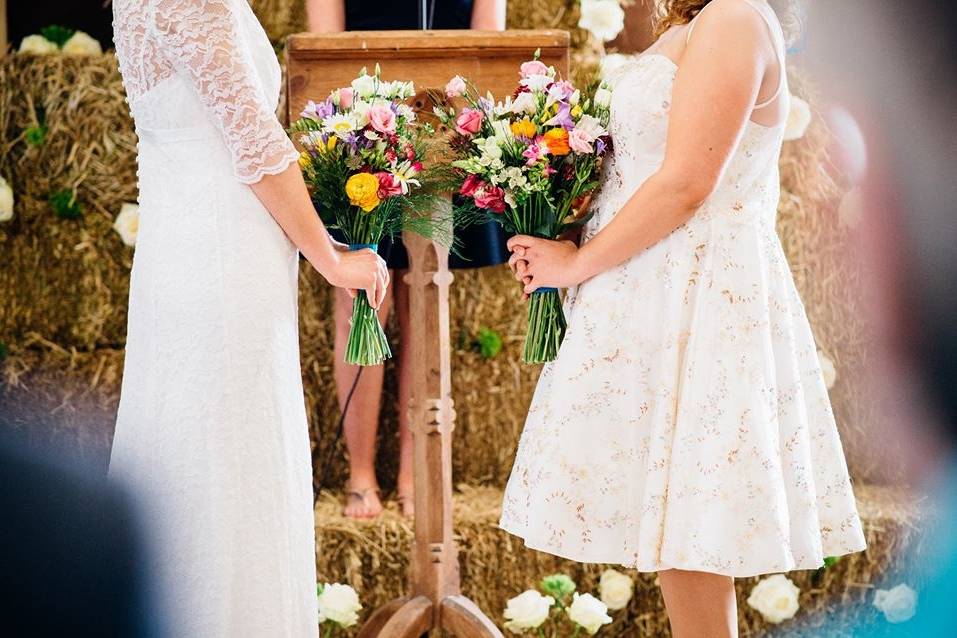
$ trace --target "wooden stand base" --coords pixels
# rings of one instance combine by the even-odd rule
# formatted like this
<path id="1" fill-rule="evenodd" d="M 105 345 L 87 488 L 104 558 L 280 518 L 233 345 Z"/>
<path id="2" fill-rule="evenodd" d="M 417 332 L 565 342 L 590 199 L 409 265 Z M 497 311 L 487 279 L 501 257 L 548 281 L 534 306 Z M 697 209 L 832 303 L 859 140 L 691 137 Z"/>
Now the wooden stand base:
<path id="1" fill-rule="evenodd" d="M 420 638 L 423 634 L 437 630 L 443 630 L 461 638 L 502 638 L 502 634 L 497 628 L 472 601 L 460 595 L 446 597 L 437 607 L 425 596 L 397 599 L 376 611 L 358 634 L 359 638 Z"/>

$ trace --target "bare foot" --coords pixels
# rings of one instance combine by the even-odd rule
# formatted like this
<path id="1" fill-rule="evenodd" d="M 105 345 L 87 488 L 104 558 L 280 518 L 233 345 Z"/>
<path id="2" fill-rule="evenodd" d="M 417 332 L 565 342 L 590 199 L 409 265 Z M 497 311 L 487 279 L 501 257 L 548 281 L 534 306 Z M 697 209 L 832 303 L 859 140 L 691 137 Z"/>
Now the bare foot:
<path id="1" fill-rule="evenodd" d="M 375 487 L 360 489 L 355 489 L 349 488 L 346 492 L 346 502 L 343 512 L 345 516 L 355 519 L 369 519 L 377 517 L 382 511 L 383 507 L 379 495 L 379 489 Z"/>

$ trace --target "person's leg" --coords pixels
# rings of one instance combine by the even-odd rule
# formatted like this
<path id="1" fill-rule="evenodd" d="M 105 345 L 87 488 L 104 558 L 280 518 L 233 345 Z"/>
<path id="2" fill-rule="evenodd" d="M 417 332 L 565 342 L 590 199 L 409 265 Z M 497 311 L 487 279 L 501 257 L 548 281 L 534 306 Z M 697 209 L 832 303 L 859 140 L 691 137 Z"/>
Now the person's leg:
<path id="1" fill-rule="evenodd" d="M 399 471 L 397 489 L 400 503 L 404 515 L 411 517 L 414 513 L 414 496 L 413 465 L 414 451 L 408 409 L 411 392 L 411 362 L 409 346 L 409 329 L 410 325 L 409 308 L 409 286 L 401 279 L 407 271 L 398 271 L 395 278 L 394 301 L 400 332 L 400 346 L 398 374 L 399 426 L 400 448 Z"/>
<path id="2" fill-rule="evenodd" d="M 349 479 L 344 515 L 354 518 L 371 518 L 377 516 L 382 510 L 375 470 L 376 442 L 384 372 L 384 366 L 369 366 L 363 372 L 352 398 L 344 420 L 343 430 L 349 458 Z M 334 372 L 340 409 L 344 406 L 360 367 L 345 363 L 344 359 L 352 312 L 353 302 L 345 290 L 337 288 L 335 292 L 335 317 Z M 388 319 L 392 295 L 391 290 L 387 295 L 379 312 L 380 321 L 384 322 Z"/>
<path id="3" fill-rule="evenodd" d="M 661 589 L 669 617 L 674 638 L 735 638 L 738 634 L 736 600 L 733 578 L 709 573 L 679 570 L 667 570 L 658 573 Z"/>

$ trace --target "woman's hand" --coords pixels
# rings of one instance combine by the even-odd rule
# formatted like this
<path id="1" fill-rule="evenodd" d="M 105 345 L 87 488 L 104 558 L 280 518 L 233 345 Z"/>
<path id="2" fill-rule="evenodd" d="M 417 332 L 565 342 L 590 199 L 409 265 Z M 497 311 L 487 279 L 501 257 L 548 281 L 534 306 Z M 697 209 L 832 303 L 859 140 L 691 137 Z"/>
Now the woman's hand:
<path id="1" fill-rule="evenodd" d="M 335 258 L 324 268 L 319 271 L 329 283 L 337 287 L 346 288 L 353 298 L 358 290 L 365 290 L 370 304 L 375 309 L 379 308 L 387 292 L 390 276 L 386 265 L 383 259 L 371 249 L 366 248 L 358 251 L 344 252 L 337 249 Z"/>
<path id="2" fill-rule="evenodd" d="M 513 252 L 508 263 L 517 280 L 523 284 L 525 296 L 540 288 L 566 288 L 579 284 L 583 280 L 579 263 L 579 250 L 575 243 L 565 240 L 557 241 L 519 235 L 508 240 L 508 248 Z"/>

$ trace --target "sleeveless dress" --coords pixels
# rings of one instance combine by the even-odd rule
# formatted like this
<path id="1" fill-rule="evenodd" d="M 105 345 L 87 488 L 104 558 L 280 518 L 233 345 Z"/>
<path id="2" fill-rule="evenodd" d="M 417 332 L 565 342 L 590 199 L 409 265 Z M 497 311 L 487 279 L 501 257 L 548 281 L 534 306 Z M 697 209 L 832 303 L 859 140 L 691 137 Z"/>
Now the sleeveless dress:
<path id="1" fill-rule="evenodd" d="M 419 14 L 421 2 L 417 0 L 348 0 L 345 5 L 346 31 L 369 30 L 416 30 L 421 28 Z M 454 269 L 468 269 L 502 264 L 508 261 L 507 237 L 499 224 L 492 221 L 456 229 L 456 251 L 449 255 L 449 268 Z M 473 4 L 473 0 L 427 0 L 426 4 L 428 29 L 470 29 Z M 379 253 L 387 262 L 390 269 L 405 269 L 409 267 L 408 256 L 400 237 L 386 238 L 379 243 Z M 345 238 L 334 230 L 332 234 L 341 241 Z"/>
<path id="2" fill-rule="evenodd" d="M 297 250 L 247 185 L 287 168 L 298 156 L 275 116 L 281 82 L 279 65 L 266 35 L 245 0 L 113 0 L 116 51 L 139 139 L 140 227 L 131 277 L 125 370 L 110 469 L 111 475 L 132 484 L 149 509 L 147 524 L 155 549 L 154 572 L 170 635 L 184 638 L 313 637 L 318 634 L 311 457 L 300 370 L 297 323 Z"/>
<path id="3" fill-rule="evenodd" d="M 862 550 L 865 544 L 838 435 L 810 329 L 775 228 L 780 181 L 778 168 L 784 125 L 768 127 L 749 121 L 718 188 L 687 223 L 647 250 L 570 290 L 564 305 L 569 327 L 557 359 L 545 367 L 537 386 L 504 499 L 501 527 L 523 538 L 531 548 L 583 562 L 620 564 L 643 571 L 682 569 L 742 577 L 822 566 L 824 558 Z M 643 55 L 626 68 L 614 89 L 610 127 L 615 147 L 603 170 L 603 184 L 583 241 L 596 235 L 663 162 L 676 66 L 670 58 L 656 53 Z M 771 27 L 783 66 L 783 38 L 775 21 L 757 7 Z"/>

